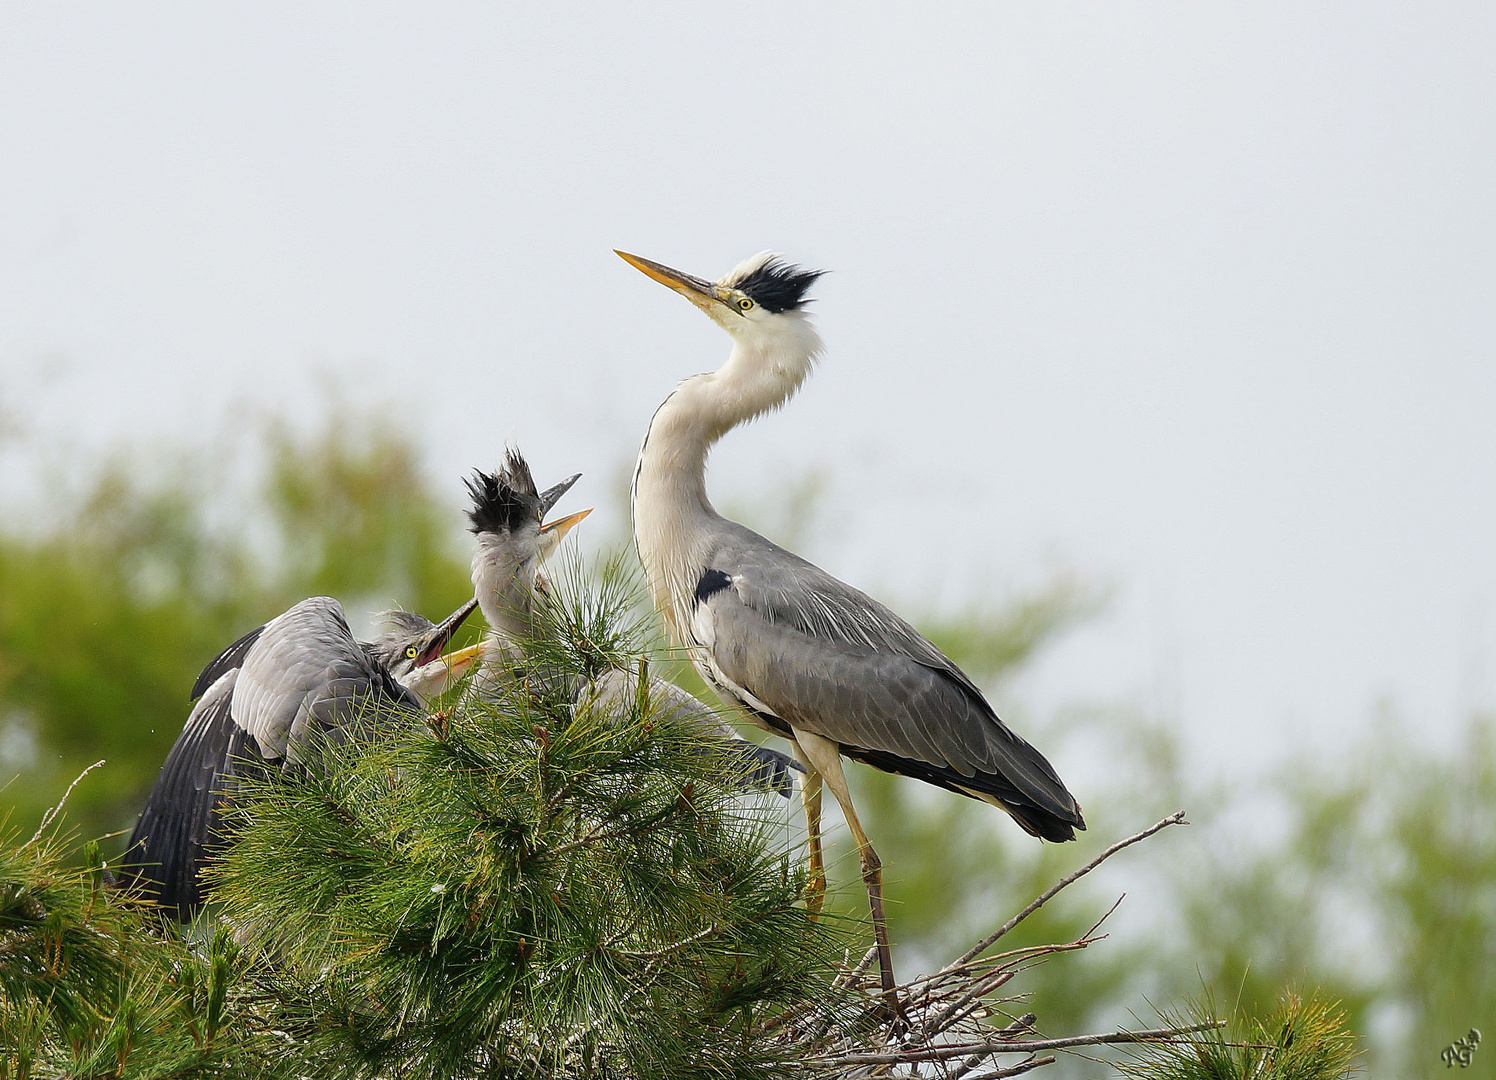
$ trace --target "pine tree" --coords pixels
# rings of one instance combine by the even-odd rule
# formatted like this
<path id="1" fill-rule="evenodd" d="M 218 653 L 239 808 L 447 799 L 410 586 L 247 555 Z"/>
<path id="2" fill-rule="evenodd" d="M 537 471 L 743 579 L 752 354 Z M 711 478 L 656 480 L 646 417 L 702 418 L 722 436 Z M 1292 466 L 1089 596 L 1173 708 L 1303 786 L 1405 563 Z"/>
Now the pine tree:
<path id="1" fill-rule="evenodd" d="M 778 824 L 741 797 L 725 749 L 704 740 L 698 728 L 639 695 L 623 713 L 573 707 L 571 687 L 610 668 L 645 664 L 632 596 L 614 564 L 594 591 L 574 591 L 551 608 L 550 623 L 525 649 L 521 671 L 494 702 L 463 697 L 422 722 L 391 714 L 365 723 L 387 734 L 373 745 L 328 745 L 297 775 L 271 780 L 239 799 L 236 843 L 214 874 L 222 918 L 249 947 L 271 1025 L 286 1031 L 295 1054 L 319 1062 L 314 1075 L 700 1077 L 773 1076 L 796 1063 L 764 1024 L 787 1005 L 832 998 L 829 975 L 843 935 L 834 923 L 812 921 L 800 904 L 800 871 L 777 842 Z"/>
<path id="2" fill-rule="evenodd" d="M 651 701 L 647 677 L 631 702 L 594 707 L 575 687 L 613 668 L 647 676 L 646 622 L 631 584 L 615 562 L 594 576 L 573 572 L 556 583 L 557 601 L 495 701 L 462 694 L 427 716 L 368 713 L 358 727 L 378 735 L 306 747 L 297 768 L 231 792 L 231 843 L 212 869 L 213 911 L 185 933 L 105 887 L 96 845 L 84 845 L 80 862 L 56 815 L 28 841 L 0 834 L 0 1079 L 234 1077 L 268 1080 L 401 1077 L 662 1080 L 690 1077 L 858 1077 L 916 1067 L 921 1075 L 978 1079 L 1015 1076 L 1054 1062 L 1056 1051 L 1191 1037 L 1205 1053 L 1224 1046 L 1209 1018 L 1157 1030 L 1046 1038 L 1006 984 L 1036 963 L 1095 943 L 1097 926 L 1070 942 L 991 952 L 1006 933 L 1110 856 L 1184 819 L 1182 812 L 1107 848 L 944 968 L 900 987 L 900 1015 L 885 1010 L 860 921 L 807 915 L 799 856 L 782 842 L 783 805 L 742 796 L 742 758 L 704 734 L 694 719 Z M 1350 1041 L 1334 1016 L 1294 1026 L 1293 1078 L 1341 1077 Z M 1194 1055 L 1193 1040 L 1171 1057 L 1144 1060 L 1177 1063 Z"/>

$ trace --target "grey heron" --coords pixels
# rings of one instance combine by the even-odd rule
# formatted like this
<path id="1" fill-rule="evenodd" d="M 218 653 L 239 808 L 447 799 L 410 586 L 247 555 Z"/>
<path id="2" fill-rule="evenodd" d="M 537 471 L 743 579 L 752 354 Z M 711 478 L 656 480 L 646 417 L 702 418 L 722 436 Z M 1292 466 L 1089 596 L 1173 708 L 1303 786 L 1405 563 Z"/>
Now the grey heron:
<path id="1" fill-rule="evenodd" d="M 482 642 L 482 665 L 474 681 L 474 691 L 485 695 L 508 678 L 521 655 L 517 644 L 537 631 L 536 605 L 549 591 L 542 567 L 571 529 L 591 513 L 590 508 L 547 523 L 543 518 L 582 475 L 577 473 L 540 493 L 527 463 L 517 450 L 509 449 L 503 467 L 491 473 L 478 470 L 466 483 L 472 502 L 468 517 L 476 541 L 471 567 L 475 596 L 489 629 Z"/>
<path id="2" fill-rule="evenodd" d="M 476 541 L 471 570 L 476 598 L 490 628 L 483 641 L 483 663 L 472 683 L 473 693 L 492 697 L 502 685 L 513 679 L 516 665 L 524 659 L 518 643 L 543 629 L 538 606 L 550 599 L 550 588 L 541 568 L 568 532 L 592 511 L 585 510 L 545 523 L 543 518 L 580 477 L 578 473 L 540 493 L 525 458 L 511 447 L 502 466 L 493 473 L 478 471 L 466 482 L 472 502 L 468 520 Z M 650 675 L 647 686 L 650 698 L 661 713 L 692 724 L 705 736 L 713 740 L 741 765 L 744 788 L 770 788 L 787 797 L 792 791 L 791 772 L 798 767 L 788 756 L 740 738 L 713 709 L 661 677 Z M 637 698 L 637 674 L 613 668 L 569 690 L 576 706 L 614 715 L 622 714 Z"/>
<path id="3" fill-rule="evenodd" d="M 824 348 L 804 308 L 807 291 L 822 272 L 799 268 L 768 252 L 753 256 L 715 282 L 619 251 L 631 265 L 689 300 L 732 337 L 731 355 L 717 371 L 687 377 L 658 407 L 644 437 L 633 478 L 631 498 L 635 542 L 656 607 L 701 674 L 725 698 L 769 730 L 788 739 L 808 772 L 804 787 L 810 866 L 806 905 L 817 912 L 825 887 L 819 828 L 821 781 L 831 788 L 857 845 L 868 893 L 885 995 L 897 1010 L 883 907 L 880 862 L 855 813 L 840 759 L 844 756 L 991 803 L 1007 812 L 1028 833 L 1052 841 L 1070 840 L 1085 825 L 1079 805 L 1042 754 L 1005 725 L 970 678 L 912 626 L 879 602 L 714 510 L 706 492 L 705 465 L 711 447 L 734 427 L 782 405 L 798 390 Z"/>
<path id="4" fill-rule="evenodd" d="M 385 629 L 370 643 L 355 640 L 338 601 L 317 596 L 301 602 L 233 643 L 206 667 L 191 690 L 196 703 L 167 758 L 133 832 L 115 882 L 186 923 L 201 908 L 204 898 L 200 872 L 222 844 L 222 814 L 236 778 L 295 765 L 313 737 L 350 738 L 363 709 L 372 703 L 417 713 L 424 711 L 427 702 L 463 676 L 477 658 L 478 646 L 441 654 L 477 603 L 471 599 L 438 625 L 410 611 L 384 612 Z"/>

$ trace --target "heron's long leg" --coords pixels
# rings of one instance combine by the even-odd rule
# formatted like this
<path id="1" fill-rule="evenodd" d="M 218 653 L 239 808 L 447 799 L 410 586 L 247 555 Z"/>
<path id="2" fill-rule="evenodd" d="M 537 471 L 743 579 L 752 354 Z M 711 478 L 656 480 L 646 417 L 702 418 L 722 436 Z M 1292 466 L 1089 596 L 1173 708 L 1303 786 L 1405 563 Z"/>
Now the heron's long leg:
<path id="1" fill-rule="evenodd" d="M 805 899 L 807 911 L 814 917 L 819 915 L 823 905 L 826 883 L 820 826 L 823 784 L 820 772 L 796 743 L 792 741 L 791 745 L 793 754 L 806 771 L 802 784 L 802 798 L 807 826 L 808 865 Z"/>
<path id="2" fill-rule="evenodd" d="M 815 772 L 819 773 L 838 801 L 844 817 L 858 846 L 864 881 L 867 888 L 884 995 L 895 1015 L 900 1013 L 887 933 L 882 893 L 881 864 L 858 820 L 842 768 L 839 749 L 836 743 L 821 736 L 795 729 L 795 740 Z"/>

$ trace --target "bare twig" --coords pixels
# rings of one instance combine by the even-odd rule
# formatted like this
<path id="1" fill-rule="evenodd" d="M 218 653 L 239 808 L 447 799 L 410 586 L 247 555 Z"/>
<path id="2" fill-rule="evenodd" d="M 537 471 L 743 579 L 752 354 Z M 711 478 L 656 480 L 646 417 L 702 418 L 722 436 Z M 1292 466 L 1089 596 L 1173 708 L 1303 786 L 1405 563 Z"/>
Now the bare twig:
<path id="1" fill-rule="evenodd" d="M 1017 972 L 1010 970 L 1003 970 L 984 981 L 980 982 L 951 1005 L 926 1029 L 930 1035 L 939 1034 L 954 1024 L 967 1008 L 980 1003 L 980 999 L 1012 979 Z"/>
<path id="2" fill-rule="evenodd" d="M 1042 1050 L 1060 1049 L 1078 1046 L 1167 1041 L 1178 1036 L 1221 1027 L 1225 1021 L 1212 1021 L 1180 1027 L 1141 1030 L 1133 1032 L 1119 1031 L 1108 1033 L 1044 1040 L 1020 1041 L 1003 1041 L 928 1047 L 894 1052 L 830 1055 L 808 1058 L 806 1063 L 841 1065 L 868 1064 L 895 1064 L 946 1060 L 971 1054 L 1030 1053 Z"/>
<path id="3" fill-rule="evenodd" d="M 856 966 L 839 974 L 833 981 L 833 985 L 852 985 L 870 966 L 877 955 L 877 946 L 875 945 L 868 949 Z"/>
<path id="4" fill-rule="evenodd" d="M 1055 1055 L 1046 1055 L 1019 1064 L 1010 1068 L 983 1073 L 971 1078 L 971 1080 L 1001 1080 L 1001 1078 L 1012 1077 L 1039 1067 L 1055 1063 Z"/>
<path id="5" fill-rule="evenodd" d="M 974 959 L 1058 893 L 1093 870 L 1108 858 L 1127 847 L 1141 841 L 1171 825 L 1188 823 L 1185 818 L 1185 811 L 1180 810 L 1146 829 L 1110 846 L 1083 867 L 1057 882 L 1001 927 L 953 962 L 946 970 L 960 966 Z"/>
<path id="6" fill-rule="evenodd" d="M 102 759 L 85 768 L 70 784 L 57 804 L 49 809 L 44 815 L 37 830 L 24 847 L 37 841 L 62 810 L 67 800 L 76 786 L 92 771 L 104 765 L 106 761 Z"/>
<path id="7" fill-rule="evenodd" d="M 1117 852 L 1172 825 L 1186 823 L 1183 810 L 1112 846 L 1047 890 L 995 932 L 940 971 L 916 977 L 898 989 L 904 1015 L 897 1020 L 874 1011 L 832 1009 L 821 1013 L 794 1007 L 765 1025 L 794 1049 L 803 1068 L 821 1070 L 841 1080 L 887 1075 L 898 1065 L 915 1077 L 931 1070 L 949 1080 L 992 1080 L 1019 1075 L 1057 1060 L 1051 1049 L 1079 1053 L 1079 1048 L 1121 1043 L 1163 1042 L 1218 1025 L 1212 1023 L 1183 1027 L 1037 1039 L 1033 1012 L 1013 1019 L 1011 1002 L 1023 1001 L 1027 995 L 1003 997 L 1001 988 L 1026 969 L 1059 953 L 1081 950 L 1106 936 L 1098 932 L 1122 902 L 1119 896 L 1080 938 L 1070 942 L 1031 946 L 988 955 L 986 950 L 1041 906 Z M 847 956 L 832 983 L 860 994 L 868 991 L 862 977 L 878 954 L 870 949 L 855 966 Z M 997 1055 L 1023 1055 L 1023 1061 L 999 1068 Z M 1012 1022 L 998 1031 L 991 1020 L 995 1013 Z"/>
<path id="8" fill-rule="evenodd" d="M 1009 1038 L 1031 1028 L 1037 1019 L 1036 1014 L 1029 1012 L 996 1033 L 999 1038 Z M 964 1062 L 950 1073 L 949 1080 L 959 1080 L 987 1059 L 989 1055 L 977 1053 L 972 1055 Z M 1036 1059 L 1037 1063 L 1044 1064 L 1051 1063 L 1055 1060 L 1052 1055 L 1040 1059 Z M 1037 1066 L 1037 1064 L 1024 1063 L 1017 1067 L 1023 1071 Z M 994 1074 L 982 1074 L 989 1077 Z M 981 1080 L 980 1077 L 973 1080 Z"/>
<path id="9" fill-rule="evenodd" d="M 1096 932 L 1117 909 L 1125 898 L 1126 894 L 1123 892 L 1113 904 L 1087 931 L 1083 936 L 1083 940 L 1094 940 L 1093 936 Z"/>

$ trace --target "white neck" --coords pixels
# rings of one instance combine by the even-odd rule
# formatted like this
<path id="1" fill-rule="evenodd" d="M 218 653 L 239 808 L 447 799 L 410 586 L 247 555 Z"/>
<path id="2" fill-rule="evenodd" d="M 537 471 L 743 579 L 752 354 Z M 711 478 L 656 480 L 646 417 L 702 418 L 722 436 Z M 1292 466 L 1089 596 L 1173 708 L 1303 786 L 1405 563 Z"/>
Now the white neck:
<path id="1" fill-rule="evenodd" d="M 709 500 L 705 485 L 706 460 L 713 445 L 734 427 L 782 405 L 800 386 L 823 348 L 819 337 L 804 314 L 795 311 L 752 324 L 734 334 L 734 347 L 728 360 L 718 371 L 686 378 L 656 411 L 641 448 L 631 492 L 635 542 L 656 606 L 679 638 L 689 616 L 689 606 L 712 535 L 711 523 L 719 518 Z"/>
<path id="2" fill-rule="evenodd" d="M 533 557 L 521 561 L 516 558 L 515 551 L 534 547 L 534 538 L 528 536 L 520 538 L 484 532 L 478 533 L 471 567 L 475 593 L 491 635 L 496 632 L 516 639 L 530 634 L 538 559 Z"/>

